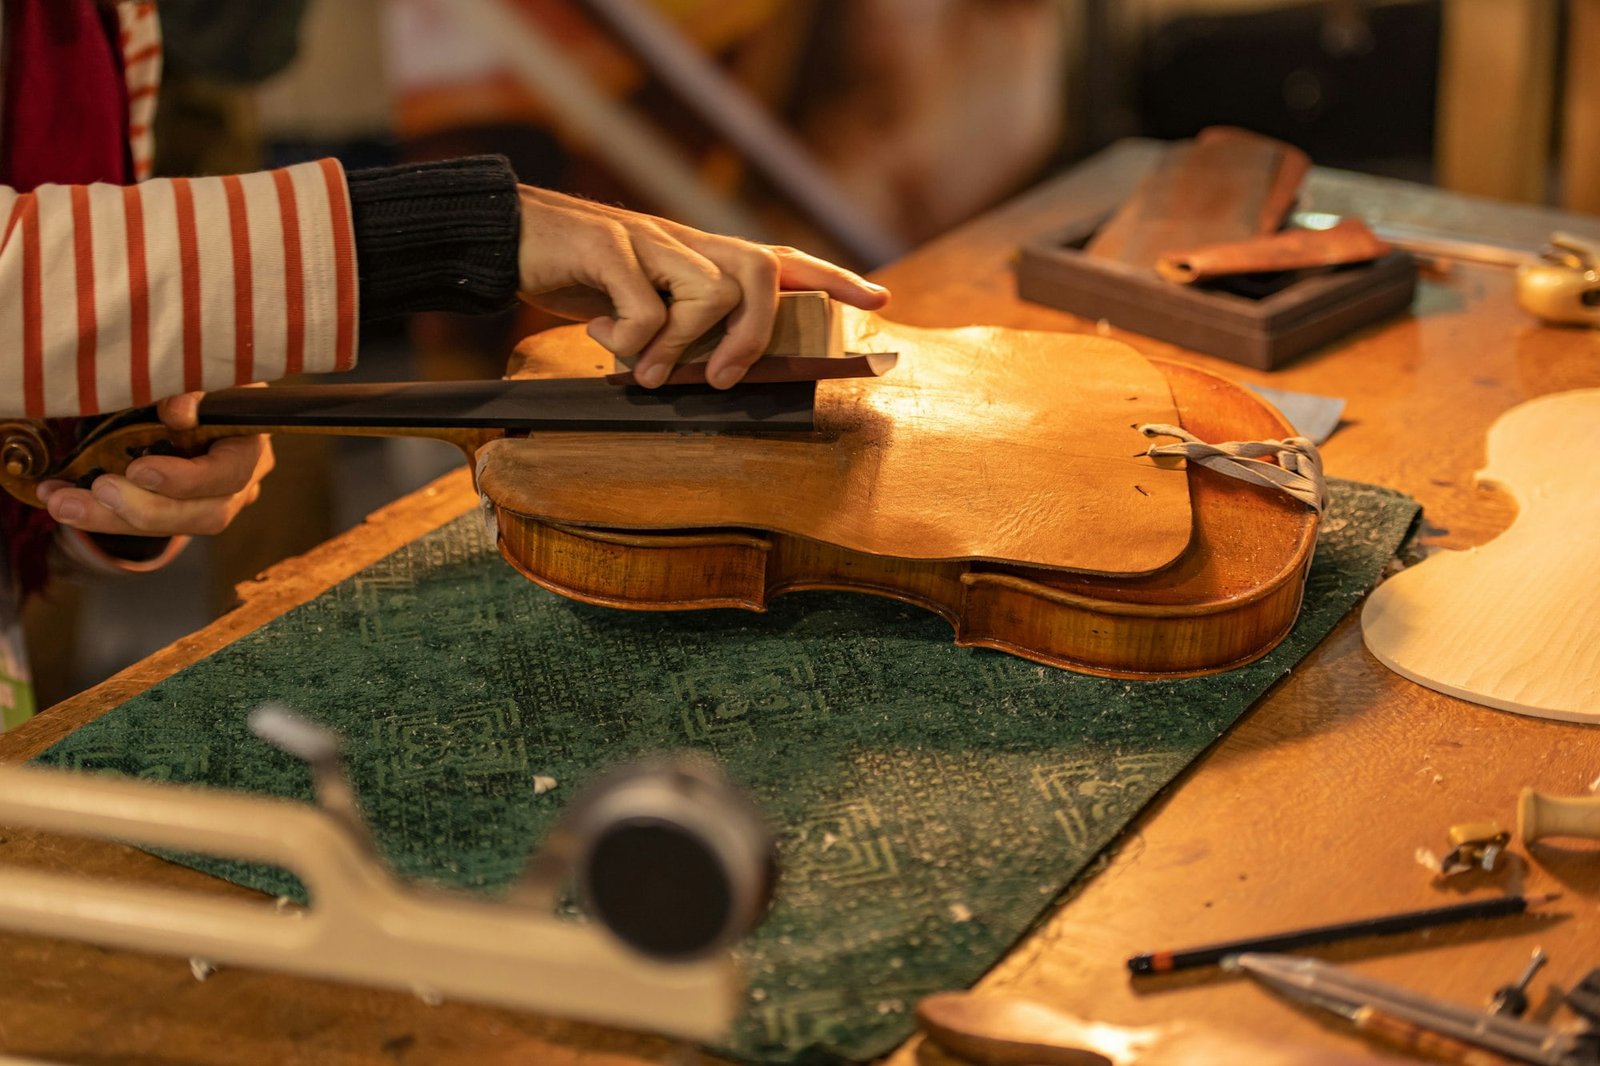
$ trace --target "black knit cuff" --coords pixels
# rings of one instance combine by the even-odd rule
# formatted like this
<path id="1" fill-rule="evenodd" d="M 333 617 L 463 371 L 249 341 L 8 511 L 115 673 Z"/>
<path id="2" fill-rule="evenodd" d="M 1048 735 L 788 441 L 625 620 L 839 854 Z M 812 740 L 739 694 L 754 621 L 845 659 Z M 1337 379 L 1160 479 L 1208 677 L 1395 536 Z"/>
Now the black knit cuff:
<path id="1" fill-rule="evenodd" d="M 480 156 L 440 162 L 351 171 L 347 176 L 359 277 L 360 317 L 366 321 L 414 311 L 439 310 L 478 314 L 502 311 L 514 301 L 518 286 L 518 243 L 520 228 L 516 174 L 502 156 Z"/>

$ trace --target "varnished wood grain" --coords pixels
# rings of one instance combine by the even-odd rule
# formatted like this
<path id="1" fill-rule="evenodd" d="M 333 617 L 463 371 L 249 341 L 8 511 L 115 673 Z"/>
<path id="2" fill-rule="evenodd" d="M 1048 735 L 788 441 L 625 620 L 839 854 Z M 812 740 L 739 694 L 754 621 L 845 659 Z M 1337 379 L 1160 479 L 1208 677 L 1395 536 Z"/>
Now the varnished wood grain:
<path id="1" fill-rule="evenodd" d="M 872 555 L 921 560 L 977 560 L 1119 575 L 1151 573 L 1174 562 L 1190 542 L 1190 494 L 1181 464 L 1142 456 L 1148 442 L 1134 426 L 1179 418 L 1164 375 L 1126 345 L 1094 337 L 993 329 L 935 330 L 908 328 L 866 312 L 844 307 L 844 347 L 857 352 L 899 352 L 898 364 L 884 376 L 818 382 L 813 436 L 614 436 L 604 441 L 568 433 L 542 433 L 491 443 L 478 454 L 478 484 L 505 511 L 563 525 L 639 531 L 753 529 L 811 539 Z M 523 344 L 531 361 L 583 365 L 595 343 L 576 325 L 538 335 Z"/>
<path id="2" fill-rule="evenodd" d="M 1265 493 L 1195 463 L 1186 472 L 1194 529 L 1176 562 L 1145 575 L 1100 575 L 967 560 L 942 561 L 863 552 L 820 538 L 741 528 L 681 529 L 702 518 L 675 498 L 686 483 L 679 470 L 690 470 L 691 501 L 720 493 L 703 485 L 710 472 L 730 479 L 727 490 L 758 517 L 771 517 L 766 486 L 785 480 L 776 474 L 752 478 L 750 452 L 760 441 L 694 441 L 700 461 L 657 465 L 644 476 L 590 444 L 558 438 L 520 440 L 487 452 L 478 483 L 495 510 L 498 543 L 504 557 L 529 579 L 570 598 L 614 608 L 664 610 L 734 607 L 760 611 L 776 595 L 804 589 L 834 589 L 894 598 L 936 612 L 952 624 L 957 645 L 991 647 L 1041 663 L 1109 676 L 1137 678 L 1194 676 L 1229 669 L 1265 655 L 1286 635 L 1296 619 L 1318 529 L 1317 515 L 1286 496 Z M 1277 439 L 1292 435 L 1292 427 L 1254 394 L 1197 368 L 1157 361 L 1183 426 L 1207 441 Z M 549 343 L 522 345 L 518 365 L 580 372 L 586 347 L 567 331 Z M 597 504 L 614 507 L 619 483 L 634 489 L 633 508 L 680 507 L 665 530 L 615 527 L 638 516 L 623 508 L 620 520 L 594 525 Z M 1118 547 L 1137 528 L 1110 508 L 1090 509 L 1091 519 L 1057 539 L 1069 547 L 1083 540 Z M 590 495 L 566 497 L 576 510 L 557 523 L 534 513 L 542 486 L 586 485 Z M 986 344 L 975 372 L 1020 354 L 1008 344 Z M 985 501 L 1008 519 L 1017 506 L 1001 495 Z M 794 441 L 792 448 L 827 454 L 828 440 Z M 951 453 L 967 470 L 976 445 L 965 444 Z M 647 489 L 668 483 L 679 488 L 660 504 Z M 1074 415 L 1048 406 L 1045 429 Z M 990 342 L 1038 335 L 987 330 Z M 1056 477 L 1059 464 L 1044 464 L 1034 472 L 1039 479 Z M 830 496 L 813 492 L 811 510 L 826 510 Z M 561 456 L 586 460 L 582 468 L 562 470 Z M 642 445 L 622 439 L 620 449 L 634 457 Z M 806 459 L 825 473 L 842 464 Z"/>
<path id="3" fill-rule="evenodd" d="M 1584 794 L 1600 762 L 1600 736 L 1588 728 L 1492 712 L 1419 687 L 1387 671 L 1366 653 L 1350 618 L 1138 820 L 1091 879 L 983 982 L 986 989 L 1026 994 L 1078 1015 L 1128 1026 L 1184 1019 L 1276 1039 L 1365 1052 L 1367 1045 L 1277 1001 L 1247 982 L 1199 972 L 1134 987 L 1122 959 L 1138 951 L 1446 902 L 1520 881 L 1530 891 L 1563 891 L 1568 920 L 1514 919 L 1329 950 L 1371 974 L 1469 1003 L 1484 1002 L 1542 943 L 1553 961 L 1530 989 L 1537 1013 L 1554 983 L 1570 986 L 1600 955 L 1600 855 L 1590 848 L 1537 845 L 1500 874 L 1436 889 L 1411 856 L 1418 845 L 1442 849 L 1449 824 L 1486 817 L 1511 825 L 1521 784 L 1564 795 Z M 200 985 L 179 962 L 0 934 L 0 1049 L 85 1063 L 262 1064 L 530 1063 L 594 1066 L 684 1062 L 682 1053 L 662 1041 L 458 1005 L 429 1008 L 408 997 L 266 975 L 222 972 Z M 1429 542 L 1462 548 L 1485 542 L 1509 524 L 1514 509 L 1504 495 L 1473 487 L 1487 425 L 1515 403 L 1547 392 L 1600 385 L 1600 332 L 1541 328 L 1515 309 L 1509 275 L 1493 268 L 1459 267 L 1448 280 L 1425 282 L 1416 312 L 1268 375 L 1119 333 L 1142 352 L 1242 380 L 1347 397 L 1347 423 L 1323 450 L 1332 474 L 1389 484 L 1417 496 L 1429 510 Z M 1007 263 L 1022 239 L 1124 197 L 1153 157 L 1153 145 L 1128 142 L 1077 172 L 937 241 L 878 276 L 895 289 L 894 317 L 930 327 L 985 322 L 1029 328 L 1093 330 L 1093 323 L 1015 300 Z M 0 758 L 19 759 L 475 503 L 464 476 L 455 475 L 383 512 L 379 520 L 267 575 L 232 615 L 0 739 Z M 1600 237 L 1600 221 L 1526 207 L 1500 206 L 1404 184 L 1318 170 L 1308 181 L 1315 206 L 1535 245 L 1555 227 Z M 242 891 L 126 848 L 6 833 L 0 859 L 234 894 Z M 892 1061 L 911 1066 L 910 1048 Z"/>

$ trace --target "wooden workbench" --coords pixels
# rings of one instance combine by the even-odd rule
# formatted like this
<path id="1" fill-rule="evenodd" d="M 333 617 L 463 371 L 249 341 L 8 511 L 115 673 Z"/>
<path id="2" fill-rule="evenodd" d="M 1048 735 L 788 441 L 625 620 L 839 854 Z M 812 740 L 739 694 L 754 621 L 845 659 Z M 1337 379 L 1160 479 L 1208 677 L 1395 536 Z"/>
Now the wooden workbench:
<path id="1" fill-rule="evenodd" d="M 1475 1003 L 1518 973 L 1536 943 L 1553 958 L 1534 986 L 1536 1006 L 1552 981 L 1567 986 L 1600 961 L 1600 850 L 1545 848 L 1503 876 L 1474 875 L 1437 890 L 1413 857 L 1418 846 L 1443 851 L 1447 825 L 1488 817 L 1511 823 L 1521 786 L 1581 794 L 1600 771 L 1600 731 L 1498 713 L 1435 694 L 1389 673 L 1364 651 L 1354 615 L 1136 821 L 1095 875 L 985 980 L 985 985 L 1042 997 L 1083 1015 L 1133 1025 L 1185 1017 L 1309 1044 L 1360 1046 L 1241 981 L 1201 972 L 1134 987 L 1122 967 L 1128 953 L 1440 903 L 1509 884 L 1565 893 L 1566 921 L 1519 919 L 1397 938 L 1373 950 L 1333 952 L 1376 975 Z M 517 1014 L 257 973 L 225 971 L 200 984 L 184 962 L 0 933 L 0 1052 L 81 1063 L 616 1063 L 681 1061 L 665 1041 Z M 1426 506 L 1427 542 L 1457 548 L 1488 541 L 1513 518 L 1508 499 L 1473 484 L 1489 422 L 1513 404 L 1547 392 L 1600 385 L 1600 331 L 1543 329 L 1514 308 L 1508 270 L 1459 265 L 1445 281 L 1425 281 L 1414 312 L 1269 375 L 1127 335 L 1146 354 L 1192 362 L 1246 381 L 1347 397 L 1347 423 L 1324 449 L 1329 474 L 1385 484 L 1411 493 Z M 1120 198 L 1153 158 L 1153 144 L 1125 141 L 1078 170 L 933 243 L 878 275 L 895 293 L 891 316 L 927 327 L 981 323 L 1082 332 L 1094 325 L 1014 298 L 1008 260 L 1022 239 Z M 244 604 L 223 619 L 0 738 L 0 759 L 18 761 L 474 504 L 464 471 L 385 508 L 364 525 L 242 588 Z M 1315 207 L 1536 246 L 1554 227 L 1600 237 L 1600 220 L 1463 199 L 1420 187 L 1319 171 L 1309 183 Z M 0 860 L 230 895 L 246 891 L 127 848 L 0 830 Z"/>

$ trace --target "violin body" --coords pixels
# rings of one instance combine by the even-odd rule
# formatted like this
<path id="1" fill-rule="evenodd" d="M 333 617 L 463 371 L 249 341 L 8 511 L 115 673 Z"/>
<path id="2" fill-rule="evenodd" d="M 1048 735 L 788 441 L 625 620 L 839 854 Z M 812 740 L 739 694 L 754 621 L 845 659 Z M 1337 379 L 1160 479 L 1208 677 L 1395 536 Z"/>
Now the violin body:
<path id="1" fill-rule="evenodd" d="M 558 438 L 493 443 L 478 456 L 479 487 L 494 515 L 501 554 L 527 578 L 568 598 L 637 611 L 735 607 L 760 611 L 775 596 L 797 590 L 843 590 L 890 597 L 934 611 L 952 624 L 957 645 L 989 647 L 1048 665 L 1109 676 L 1159 679 L 1231 670 L 1264 655 L 1286 635 L 1296 619 L 1316 539 L 1317 515 L 1303 504 L 1203 468 L 1136 457 L 1139 438 L 1130 421 L 1126 455 L 1141 493 L 1173 473 L 1182 478 L 1188 526 L 1174 555 L 1157 564 L 1123 517 L 1096 526 L 1095 508 L 1080 514 L 1082 540 L 1099 547 L 1080 556 L 1092 565 L 1026 565 L 980 557 L 918 557 L 867 550 L 773 526 L 685 523 L 684 516 L 726 509 L 697 507 L 708 491 L 693 473 L 705 440 L 687 439 L 653 465 L 641 459 L 650 443 L 607 441 L 611 468 Z M 1075 354 L 1105 355 L 1099 338 L 984 328 L 942 332 L 880 323 L 877 342 L 894 344 L 902 354 L 898 370 L 880 381 L 818 383 L 818 431 L 827 435 L 832 390 L 885 388 L 934 350 L 978 348 L 986 355 L 963 368 L 974 392 L 1017 371 L 1009 354 L 1048 345 L 1066 367 Z M 1207 441 L 1259 440 L 1293 435 L 1283 417 L 1255 395 L 1217 376 L 1179 364 L 1154 362 L 1181 425 Z M 519 348 L 513 373 L 560 374 L 594 358 L 577 332 L 558 330 L 531 338 Z M 784 495 L 772 469 L 758 466 L 748 481 L 725 487 L 759 502 Z M 630 523 L 614 501 L 642 499 L 647 487 L 683 506 L 641 508 Z M 1040 434 L 1049 427 L 1022 420 L 997 425 L 997 433 Z M 964 466 L 982 494 L 982 455 L 967 455 Z M 1171 547 L 1171 529 L 1146 531 L 1152 541 Z M 567 491 L 577 470 L 588 506 Z M 664 482 L 676 464 L 688 471 L 680 485 Z M 817 498 L 813 509 L 828 511 L 837 501 Z M 1049 467 L 1034 474 L 1044 481 L 1061 475 Z M 997 501 L 1003 507 L 1024 508 L 1016 497 Z M 806 447 L 838 447 L 838 442 L 812 440 Z"/>
<path id="2" fill-rule="evenodd" d="M 43 479 L 89 480 L 159 446 L 194 455 L 220 436 L 259 432 L 428 436 L 453 442 L 471 462 L 504 557 L 530 580 L 575 600 L 625 609 L 765 608 L 771 597 L 795 590 L 844 590 L 895 598 L 937 612 L 952 624 L 957 645 L 989 647 L 1048 665 L 1119 677 L 1164 679 L 1224 671 L 1259 658 L 1277 644 L 1295 623 L 1316 539 L 1318 514 L 1300 502 L 1175 458 L 1150 456 L 1141 424 L 1177 424 L 1209 443 L 1292 436 L 1292 428 L 1263 400 L 1222 378 L 1179 364 L 1147 361 L 1124 344 L 1091 336 L 998 329 L 920 330 L 841 307 L 843 344 L 869 376 L 766 383 L 722 392 L 694 383 L 651 391 L 606 382 L 610 358 L 576 326 L 548 331 L 523 342 L 506 381 L 223 390 L 202 400 L 198 430 L 170 434 L 149 410 L 112 415 L 72 442 L 55 440 L 46 424 L 0 423 L 0 487 L 31 504 Z"/>

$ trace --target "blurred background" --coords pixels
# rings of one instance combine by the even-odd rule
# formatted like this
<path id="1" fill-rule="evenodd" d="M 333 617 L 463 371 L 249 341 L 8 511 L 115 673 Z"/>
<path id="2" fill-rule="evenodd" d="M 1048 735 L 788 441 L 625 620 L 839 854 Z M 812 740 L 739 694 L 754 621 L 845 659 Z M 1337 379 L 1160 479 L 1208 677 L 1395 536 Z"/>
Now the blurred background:
<path id="1" fill-rule="evenodd" d="M 157 118 L 158 174 L 238 173 L 332 154 L 351 168 L 486 152 L 506 154 L 524 181 L 812 251 L 868 271 L 1123 137 L 1183 138 L 1210 124 L 1235 124 L 1297 144 L 1319 164 L 1428 183 L 1479 195 L 1600 212 L 1600 0 L 415 0 L 161 0 L 167 67 Z M 460 464 L 457 452 L 434 442 L 277 438 L 279 465 L 261 501 L 222 537 L 197 542 L 165 573 L 89 586 L 60 585 L 30 606 L 27 619 L 41 706 L 60 700 L 203 625 L 236 602 L 235 585 L 361 521 L 371 511 Z M 358 376 L 374 380 L 499 376 L 515 340 L 550 323 L 519 312 L 483 321 L 428 315 L 365 327 Z"/>

